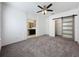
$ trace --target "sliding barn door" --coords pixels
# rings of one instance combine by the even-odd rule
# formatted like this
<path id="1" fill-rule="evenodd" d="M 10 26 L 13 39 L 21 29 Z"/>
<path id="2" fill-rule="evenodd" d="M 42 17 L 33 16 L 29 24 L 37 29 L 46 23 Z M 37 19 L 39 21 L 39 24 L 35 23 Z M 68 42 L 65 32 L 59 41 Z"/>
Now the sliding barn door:
<path id="1" fill-rule="evenodd" d="M 72 16 L 68 16 L 70 17 L 63 17 L 62 26 L 62 36 L 65 38 L 69 38 L 73 39 L 74 35 L 74 23 L 73 25 L 74 17 Z"/>

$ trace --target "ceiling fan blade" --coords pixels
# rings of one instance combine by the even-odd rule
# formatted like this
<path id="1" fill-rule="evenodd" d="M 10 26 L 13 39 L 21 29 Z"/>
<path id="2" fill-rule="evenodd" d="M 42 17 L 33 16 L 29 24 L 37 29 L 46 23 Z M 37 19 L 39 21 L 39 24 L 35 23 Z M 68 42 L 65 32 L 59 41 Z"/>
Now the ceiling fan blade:
<path id="1" fill-rule="evenodd" d="M 48 5 L 47 8 L 51 7 L 52 5 L 52 3 Z"/>
<path id="2" fill-rule="evenodd" d="M 38 7 L 42 9 L 44 8 L 39 5 L 38 6 Z"/>
<path id="3" fill-rule="evenodd" d="M 47 10 L 47 11 L 51 11 L 52 12 L 54 10 L 49 10 L 51 9 Z"/>
<path id="4" fill-rule="evenodd" d="M 43 11 L 39 11 L 37 13 L 41 12 Z"/>

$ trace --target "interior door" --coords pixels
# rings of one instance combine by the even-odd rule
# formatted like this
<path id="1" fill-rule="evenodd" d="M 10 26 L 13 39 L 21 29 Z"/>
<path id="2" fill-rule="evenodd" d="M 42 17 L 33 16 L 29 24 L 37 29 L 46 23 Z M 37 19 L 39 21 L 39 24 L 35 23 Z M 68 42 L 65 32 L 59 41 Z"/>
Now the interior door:
<path id="1" fill-rule="evenodd" d="M 65 39 L 66 38 L 73 38 L 74 36 L 74 25 L 73 20 L 74 22 L 74 17 L 72 16 L 68 16 L 70 17 L 63 17 L 63 19 L 62 24 L 63 22 L 62 27 L 63 27 L 62 30 L 63 28 L 62 35 Z"/>
<path id="2" fill-rule="evenodd" d="M 50 22 L 49 20 L 49 35 L 55 37 L 55 20 L 51 20 Z"/>

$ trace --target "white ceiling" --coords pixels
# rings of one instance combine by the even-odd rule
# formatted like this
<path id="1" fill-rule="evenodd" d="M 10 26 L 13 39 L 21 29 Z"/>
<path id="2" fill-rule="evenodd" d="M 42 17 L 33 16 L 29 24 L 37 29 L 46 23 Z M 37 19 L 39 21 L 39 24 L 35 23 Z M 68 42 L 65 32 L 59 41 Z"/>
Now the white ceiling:
<path id="1" fill-rule="evenodd" d="M 62 12 L 76 8 L 78 8 L 79 6 L 79 2 L 6 2 L 5 4 L 7 4 L 7 5 L 15 7 L 26 12 L 31 13 L 35 13 L 41 9 L 37 7 L 37 5 L 41 5 L 41 6 L 50 4 L 51 3 L 53 4 L 53 6 L 49 8 L 52 9 L 53 9 L 55 14 L 56 13 Z"/>
<path id="2" fill-rule="evenodd" d="M 74 9 L 79 7 L 79 2 L 57 2 L 53 3 L 53 9 L 54 9 L 56 13 L 61 12 L 62 12 Z"/>

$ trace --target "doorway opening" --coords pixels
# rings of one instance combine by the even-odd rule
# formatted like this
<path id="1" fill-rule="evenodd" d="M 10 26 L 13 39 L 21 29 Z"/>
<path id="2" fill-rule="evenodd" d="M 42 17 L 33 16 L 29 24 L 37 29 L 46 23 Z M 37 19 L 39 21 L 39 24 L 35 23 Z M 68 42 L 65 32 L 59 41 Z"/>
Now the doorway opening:
<path id="1" fill-rule="evenodd" d="M 55 30 L 56 28 L 55 34 L 56 32 L 55 36 L 60 36 L 64 38 L 68 38 L 74 40 L 74 16 L 68 16 L 66 17 L 56 18 L 55 21 Z"/>
<path id="2" fill-rule="evenodd" d="M 55 21 L 55 30 L 56 28 L 55 33 L 56 33 L 55 36 L 62 36 L 62 19 L 60 18 L 56 18 Z"/>

